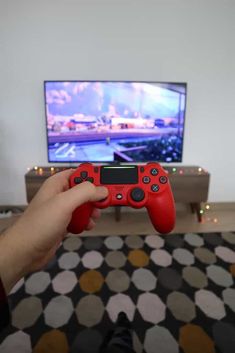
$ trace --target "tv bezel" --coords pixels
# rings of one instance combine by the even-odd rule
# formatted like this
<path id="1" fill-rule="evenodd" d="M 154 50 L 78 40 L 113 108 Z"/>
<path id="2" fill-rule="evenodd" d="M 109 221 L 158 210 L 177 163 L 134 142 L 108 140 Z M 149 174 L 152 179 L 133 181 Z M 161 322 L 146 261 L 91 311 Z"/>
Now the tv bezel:
<path id="1" fill-rule="evenodd" d="M 46 83 L 61 82 L 100 82 L 133 83 L 141 83 L 158 84 L 162 84 L 185 85 L 185 108 L 183 128 L 182 152 L 181 156 L 181 160 L 177 162 L 155 161 L 162 164 L 178 164 L 183 162 L 184 147 L 185 135 L 185 126 L 186 116 L 187 104 L 188 86 L 188 82 L 181 82 L 159 81 L 154 81 L 132 80 L 87 80 L 82 80 L 43 80 L 44 94 L 44 106 L 45 116 L 46 128 L 47 150 L 47 162 L 51 164 L 62 164 L 72 165 L 72 164 L 88 162 L 96 164 L 109 164 L 118 163 L 115 161 L 96 161 L 98 160 L 93 161 L 89 160 L 90 161 L 61 161 L 63 160 L 57 161 L 49 161 L 49 140 L 47 122 L 46 96 Z M 134 162 L 136 161 L 128 162 L 129 161 L 123 162 L 117 162 L 120 164 L 124 163 L 127 164 L 135 163 L 138 164 L 142 164 L 150 161 L 140 161 Z"/>

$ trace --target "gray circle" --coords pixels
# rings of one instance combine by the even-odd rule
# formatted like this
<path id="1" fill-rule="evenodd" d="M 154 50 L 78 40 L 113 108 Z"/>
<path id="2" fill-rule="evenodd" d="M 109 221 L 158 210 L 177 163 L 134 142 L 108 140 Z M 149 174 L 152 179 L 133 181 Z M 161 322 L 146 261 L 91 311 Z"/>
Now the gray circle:
<path id="1" fill-rule="evenodd" d="M 125 242 L 129 248 L 135 249 L 142 248 L 144 243 L 143 239 L 140 236 L 136 235 L 131 235 L 126 238 Z"/>
<path id="2" fill-rule="evenodd" d="M 183 278 L 191 287 L 198 288 L 200 289 L 205 287 L 208 285 L 208 281 L 206 276 L 201 270 L 196 267 L 192 267 L 191 266 L 187 267 L 184 267 L 183 270 Z"/>
<path id="3" fill-rule="evenodd" d="M 106 255 L 105 260 L 108 265 L 109 266 L 115 268 L 119 268 L 124 266 L 126 262 L 127 258 L 126 257 L 123 253 L 124 252 L 118 251 L 111 251 Z"/>
<path id="4" fill-rule="evenodd" d="M 92 329 L 86 329 L 82 331 L 81 331 L 76 337 L 72 345 L 70 353 L 98 353 L 103 339 L 102 338 L 101 334 L 96 330 Z"/>
<path id="5" fill-rule="evenodd" d="M 208 278 L 218 285 L 225 287 L 230 287 L 233 283 L 233 279 L 230 273 L 228 272 L 223 268 L 219 266 L 215 265 L 212 265 L 207 267 L 207 274 Z"/>
<path id="6" fill-rule="evenodd" d="M 123 244 L 123 241 L 121 237 L 117 236 L 110 236 L 106 238 L 104 242 L 107 248 L 113 250 L 117 250 L 121 248 L 122 248 Z"/>
<path id="7" fill-rule="evenodd" d="M 174 248 L 179 248 L 183 247 L 184 241 L 183 236 L 178 234 L 170 234 L 165 236 L 166 244 Z"/>
<path id="8" fill-rule="evenodd" d="M 150 291 L 154 289 L 156 287 L 157 279 L 150 270 L 141 268 L 136 270 L 135 270 L 132 276 L 132 281 L 136 287 L 138 289 L 142 291 Z"/>
<path id="9" fill-rule="evenodd" d="M 222 236 L 216 233 L 205 233 L 203 236 L 204 240 L 209 244 L 215 246 L 221 245 L 223 243 L 223 239 L 220 237 Z"/>
<path id="10" fill-rule="evenodd" d="M 130 279 L 126 272 L 125 272 L 121 270 L 111 270 L 106 278 L 106 282 L 111 291 L 117 292 L 117 293 L 126 291 L 129 287 L 130 283 Z"/>
<path id="11" fill-rule="evenodd" d="M 180 275 L 176 270 L 169 268 L 163 268 L 159 270 L 158 275 L 158 279 L 161 285 L 165 288 L 171 290 L 178 290 L 182 285 L 182 279 Z"/>
<path id="12" fill-rule="evenodd" d="M 224 353 L 234 353 L 235 341 L 235 327 L 231 324 L 224 322 L 219 321 L 214 324 L 212 329 L 213 335 L 214 340 L 219 349 Z"/>
<path id="13" fill-rule="evenodd" d="M 99 250 L 102 246 L 103 242 L 101 238 L 96 236 L 91 236 L 93 237 L 87 237 L 84 241 L 84 247 L 88 250 Z"/>
<path id="14" fill-rule="evenodd" d="M 64 248 L 69 251 L 73 251 L 77 250 L 81 247 L 82 243 L 81 239 L 77 236 L 71 236 L 67 238 L 66 238 L 63 243 Z"/>
<path id="15" fill-rule="evenodd" d="M 216 258 L 215 254 L 208 249 L 206 248 L 204 248 L 200 247 L 202 248 L 197 248 L 194 250 L 194 254 L 197 259 L 201 262 L 208 265 L 212 264 L 216 262 Z"/>

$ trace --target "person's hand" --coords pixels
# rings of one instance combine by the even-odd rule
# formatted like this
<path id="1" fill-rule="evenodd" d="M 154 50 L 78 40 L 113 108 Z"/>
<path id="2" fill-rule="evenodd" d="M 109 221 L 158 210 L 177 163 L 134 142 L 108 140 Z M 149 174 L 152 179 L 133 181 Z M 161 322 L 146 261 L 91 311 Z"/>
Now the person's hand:
<path id="1" fill-rule="evenodd" d="M 22 216 L 15 224 L 0 237 L 0 275 L 7 293 L 21 277 L 30 272 L 41 268 L 46 265 L 54 255 L 61 242 L 67 233 L 66 229 L 71 219 L 72 213 L 77 207 L 89 201 L 98 201 L 108 196 L 108 190 L 104 187 L 97 187 L 87 181 L 70 189 L 69 188 L 69 177 L 75 170 L 65 170 L 47 179 Z M 87 230 L 92 229 L 95 224 L 95 220 L 99 217 L 99 210 L 95 208 L 88 225 Z"/>

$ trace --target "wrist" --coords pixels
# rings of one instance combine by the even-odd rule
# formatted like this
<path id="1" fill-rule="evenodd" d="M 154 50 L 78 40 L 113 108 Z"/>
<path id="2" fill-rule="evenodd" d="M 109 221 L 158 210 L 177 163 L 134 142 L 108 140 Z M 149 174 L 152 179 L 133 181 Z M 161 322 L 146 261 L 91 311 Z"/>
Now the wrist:
<path id="1" fill-rule="evenodd" d="M 21 251 L 20 236 L 20 234 L 15 234 L 14 229 L 10 229 L 0 236 L 0 276 L 4 287 L 7 294 L 10 292 L 13 287 L 27 272 L 27 267 L 26 258 Z"/>

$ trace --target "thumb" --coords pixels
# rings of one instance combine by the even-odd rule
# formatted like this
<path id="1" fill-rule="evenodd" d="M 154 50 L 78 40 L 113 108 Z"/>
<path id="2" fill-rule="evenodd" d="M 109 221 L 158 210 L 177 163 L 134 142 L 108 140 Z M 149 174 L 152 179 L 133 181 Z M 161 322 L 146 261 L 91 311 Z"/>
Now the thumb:
<path id="1" fill-rule="evenodd" d="M 80 184 L 60 194 L 59 193 L 60 202 L 64 204 L 63 205 L 62 207 L 66 209 L 67 212 L 72 212 L 78 207 L 85 203 L 90 201 L 92 202 L 99 201 L 107 197 L 108 195 L 108 189 L 104 187 L 98 186 L 96 186 L 89 182 L 84 182 Z"/>

